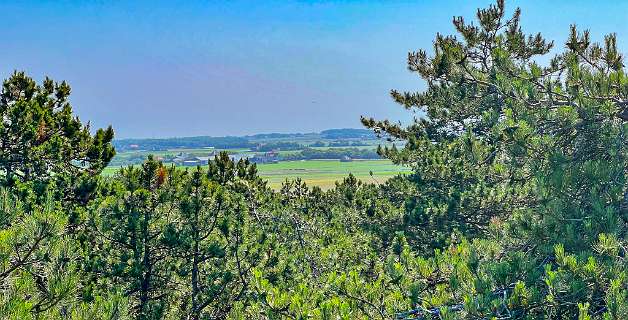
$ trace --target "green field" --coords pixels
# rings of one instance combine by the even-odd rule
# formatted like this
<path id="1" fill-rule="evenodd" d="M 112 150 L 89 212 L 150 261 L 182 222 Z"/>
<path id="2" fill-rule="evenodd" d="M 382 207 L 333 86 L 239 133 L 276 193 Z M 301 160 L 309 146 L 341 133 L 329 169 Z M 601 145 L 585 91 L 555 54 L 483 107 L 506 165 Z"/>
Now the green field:
<path id="1" fill-rule="evenodd" d="M 304 161 L 287 161 L 270 164 L 259 164 L 258 168 L 260 176 L 269 181 L 269 185 L 276 189 L 280 187 L 282 182 L 288 179 L 295 179 L 299 177 L 305 181 L 309 185 L 314 185 L 326 189 L 332 188 L 335 182 L 342 179 L 351 173 L 360 179 L 366 182 L 382 183 L 393 176 L 407 171 L 409 169 L 392 164 L 389 160 L 357 160 L 349 162 L 341 162 L 337 160 L 306 160 Z M 104 174 L 109 175 L 114 173 L 119 168 L 113 167 L 109 167 L 105 169 Z M 370 177 L 370 171 L 374 173 Z"/>
<path id="2" fill-rule="evenodd" d="M 335 181 L 341 180 L 350 173 L 363 181 L 381 183 L 391 177 L 407 170 L 406 168 L 394 165 L 388 160 L 359 160 L 348 162 L 341 162 L 337 160 L 308 160 L 304 161 L 289 161 L 272 164 L 262 164 L 258 166 L 260 174 L 262 177 L 269 181 L 270 186 L 274 188 L 280 187 L 282 182 L 288 179 L 294 179 L 299 177 L 305 181 L 309 185 L 315 185 L 325 189 L 333 187 Z M 370 171 L 374 173 L 370 177 Z"/>

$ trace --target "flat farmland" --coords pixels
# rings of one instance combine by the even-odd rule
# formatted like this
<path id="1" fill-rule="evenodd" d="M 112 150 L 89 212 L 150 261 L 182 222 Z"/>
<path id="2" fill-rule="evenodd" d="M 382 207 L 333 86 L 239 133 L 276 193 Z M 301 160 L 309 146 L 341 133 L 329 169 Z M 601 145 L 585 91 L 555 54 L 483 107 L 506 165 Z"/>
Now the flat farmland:
<path id="1" fill-rule="evenodd" d="M 408 171 L 407 168 L 395 165 L 388 160 L 356 160 L 348 162 L 341 162 L 337 160 L 307 160 L 303 161 L 288 161 L 271 164 L 262 164 L 258 165 L 259 172 L 260 176 L 267 180 L 272 188 L 278 189 L 286 179 L 293 179 L 300 178 L 305 181 L 308 185 L 318 186 L 324 189 L 328 189 L 333 187 L 335 182 L 341 180 L 351 173 L 359 179 L 365 182 L 381 183 L 394 176 Z M 373 176 L 369 175 L 372 170 Z"/>
<path id="2" fill-rule="evenodd" d="M 396 175 L 408 172 L 408 168 L 395 165 L 388 160 L 356 160 L 348 162 L 343 162 L 336 160 L 304 160 L 300 161 L 282 161 L 277 163 L 259 164 L 258 167 L 259 175 L 263 178 L 268 181 L 270 186 L 275 189 L 280 188 L 282 183 L 287 179 L 293 179 L 300 178 L 305 181 L 308 185 L 314 186 L 318 186 L 324 189 L 329 189 L 333 187 L 336 181 L 340 181 L 351 173 L 359 179 L 365 182 L 374 183 L 381 183 Z M 104 170 L 105 175 L 110 175 L 115 173 L 119 167 L 109 167 Z M 369 175 L 372 171 L 373 176 Z"/>

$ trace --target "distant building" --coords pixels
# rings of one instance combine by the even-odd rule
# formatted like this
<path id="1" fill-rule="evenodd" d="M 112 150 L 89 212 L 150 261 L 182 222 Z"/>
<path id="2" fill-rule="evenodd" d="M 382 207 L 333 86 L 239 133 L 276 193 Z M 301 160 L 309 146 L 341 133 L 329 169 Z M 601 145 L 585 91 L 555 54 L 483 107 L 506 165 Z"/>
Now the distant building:
<path id="1" fill-rule="evenodd" d="M 237 154 L 230 154 L 228 155 L 231 160 L 235 162 L 239 161 L 243 159 L 252 159 L 255 155 L 256 154 L 244 153 L 239 153 Z"/>
<path id="2" fill-rule="evenodd" d="M 194 160 L 186 160 L 182 162 L 183 166 L 197 166 L 201 164 L 198 161 Z"/>
<path id="3" fill-rule="evenodd" d="M 207 165 L 211 157 L 207 156 L 209 157 L 195 157 L 194 159 L 198 161 L 200 165 Z"/>
<path id="4" fill-rule="evenodd" d="M 279 153 L 274 150 L 270 151 L 263 154 L 258 154 L 248 159 L 251 161 L 255 163 L 275 163 L 279 161 L 278 154 Z"/>
<path id="5" fill-rule="evenodd" d="M 179 153 L 179 154 L 175 156 L 172 160 L 173 163 L 178 164 L 183 164 L 184 161 L 189 160 L 189 155 L 186 153 Z"/>
<path id="6" fill-rule="evenodd" d="M 279 149 L 275 149 L 265 153 L 266 156 L 271 157 L 278 157 L 279 155 Z"/>
<path id="7" fill-rule="evenodd" d="M 190 155 L 186 153 L 180 153 L 171 160 L 171 162 L 176 164 L 179 165 L 190 166 L 207 165 L 209 161 L 209 160 L 213 158 L 212 155 L 213 153 L 208 156 L 196 156 Z"/>

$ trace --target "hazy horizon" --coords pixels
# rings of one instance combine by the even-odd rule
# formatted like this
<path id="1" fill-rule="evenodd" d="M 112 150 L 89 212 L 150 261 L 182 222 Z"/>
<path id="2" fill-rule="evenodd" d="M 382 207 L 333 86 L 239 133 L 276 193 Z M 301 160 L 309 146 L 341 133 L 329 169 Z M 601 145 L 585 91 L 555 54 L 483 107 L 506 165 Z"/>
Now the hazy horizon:
<path id="1" fill-rule="evenodd" d="M 114 140 L 131 140 L 154 139 L 163 139 L 184 138 L 207 137 L 247 137 L 259 135 L 284 134 L 290 135 L 291 134 L 318 134 L 326 130 L 333 130 L 338 129 L 342 130 L 349 129 L 357 129 L 364 130 L 372 132 L 371 130 L 363 127 L 354 127 L 352 128 L 347 127 L 343 128 L 327 128 L 315 131 L 301 131 L 271 132 L 260 132 L 248 134 L 242 134 L 220 135 L 192 135 L 170 136 L 148 137 L 125 137 L 123 138 L 119 137 L 115 137 Z"/>
<path id="2" fill-rule="evenodd" d="M 13 70 L 23 70 L 39 81 L 46 75 L 56 80 L 67 80 L 72 87 L 71 101 L 76 113 L 95 127 L 113 125 L 118 139 L 199 136 L 236 136 L 260 133 L 318 132 L 329 128 L 360 128 L 360 115 L 406 121 L 410 119 L 408 112 L 393 102 L 388 93 L 390 89 L 421 90 L 424 84 L 406 69 L 407 51 L 430 48 L 436 32 L 452 34 L 451 15 L 462 15 L 470 20 L 478 7 L 485 7 L 493 1 L 408 1 L 386 2 L 364 1 L 301 1 L 167 2 L 99 3 L 26 1 L 14 4 L 0 2 L 0 24 L 5 32 L 0 58 L 3 62 L 0 75 L 5 80 Z M 574 5 L 573 1 L 542 2 L 538 1 L 506 1 L 509 14 L 518 6 L 522 8 L 522 28 L 529 33 L 540 32 L 562 49 L 571 23 L 577 22 L 581 29 L 590 28 L 593 40 L 600 40 L 603 34 L 617 31 L 620 51 L 627 51 L 625 20 L 628 14 L 628 3 L 599 2 L 594 5 Z"/>

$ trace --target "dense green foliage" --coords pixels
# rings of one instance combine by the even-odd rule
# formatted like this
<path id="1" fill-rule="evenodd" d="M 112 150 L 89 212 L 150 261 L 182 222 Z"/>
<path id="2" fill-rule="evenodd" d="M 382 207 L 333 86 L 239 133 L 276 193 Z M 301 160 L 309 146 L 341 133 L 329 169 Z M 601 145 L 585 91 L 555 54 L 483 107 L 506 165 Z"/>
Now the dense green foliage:
<path id="1" fill-rule="evenodd" d="M 4 81 L 0 95 L 0 168 L 3 178 L 2 185 L 9 186 L 26 183 L 39 190 L 56 183 L 55 188 L 50 188 L 56 193 L 68 197 L 72 196 L 85 197 L 85 189 L 91 188 L 85 184 L 99 173 L 105 167 L 115 154 L 114 150 L 110 143 L 113 138 L 112 128 L 97 130 L 95 135 L 91 136 L 89 125 L 85 126 L 73 116 L 71 106 L 67 100 L 70 93 L 70 87 L 64 82 L 58 83 L 46 78 L 41 86 L 24 74 L 16 72 L 8 80 Z"/>
<path id="2" fill-rule="evenodd" d="M 537 57 L 547 54 L 553 45 L 539 35 L 527 36 L 521 32 L 518 9 L 509 20 L 504 15 L 504 4 L 501 0 L 497 5 L 478 12 L 479 25 L 469 24 L 459 17 L 453 20 L 460 37 L 438 35 L 434 43 L 434 57 L 423 51 L 408 54 L 408 67 L 428 82 L 428 90 L 420 93 L 402 93 L 392 90 L 393 98 L 408 109 L 419 108 L 428 115 L 406 128 L 384 121 L 363 118 L 364 125 L 409 142 L 404 149 L 384 148 L 381 153 L 398 162 L 412 164 L 414 171 L 405 191 L 413 195 L 406 203 L 406 219 L 411 227 L 407 233 L 409 243 L 414 247 L 424 247 L 426 255 L 434 246 L 449 245 L 460 261 L 449 270 L 434 269 L 448 276 L 450 285 L 436 296 L 448 304 L 464 303 L 464 313 L 474 317 L 497 315 L 573 318 L 588 312 L 595 317 L 626 318 L 626 238 L 628 198 L 626 187 L 626 123 L 628 84 L 614 35 L 609 35 L 602 46 L 590 42 L 588 32 L 580 33 L 573 26 L 565 51 L 552 58 L 548 66 L 539 66 Z M 453 233 L 476 240 L 470 243 L 449 236 Z"/>
<path id="3" fill-rule="evenodd" d="M 47 78 L 41 87 L 24 74 L 16 72 L 4 82 L 0 100 L 0 196 L 0 318 L 25 319 L 33 317 L 54 318 L 58 317 L 75 318 L 115 317 L 122 314 L 126 304 L 123 296 L 102 294 L 90 303 L 77 299 L 77 286 L 80 280 L 82 259 L 80 254 L 81 242 L 77 235 L 84 233 L 81 219 L 89 202 L 93 198 L 100 172 L 105 168 L 115 153 L 110 143 L 113 137 L 113 129 L 97 130 L 95 135 L 91 136 L 89 126 L 85 126 L 74 116 L 67 100 L 71 88 L 65 83 L 55 83 Z"/>
<path id="4" fill-rule="evenodd" d="M 3 188 L 0 192 L 0 318 L 147 319 L 387 319 L 394 318 L 461 319 L 628 319 L 628 204 L 627 163 L 628 80 L 612 34 L 600 46 L 590 42 L 588 33 L 573 29 L 565 49 L 544 66 L 538 64 L 554 45 L 538 35 L 526 36 L 519 27 L 519 9 L 507 19 L 502 0 L 495 5 L 477 12 L 478 25 L 454 18 L 458 37 L 437 35 L 432 56 L 423 51 L 408 54 L 408 67 L 427 82 L 427 90 L 417 93 L 392 91 L 392 97 L 406 108 L 424 111 L 427 116 L 406 127 L 388 121 L 363 118 L 363 124 L 389 139 L 406 141 L 404 148 L 379 148 L 379 154 L 412 168 L 412 174 L 398 176 L 381 185 L 367 184 L 350 175 L 327 192 L 298 180 L 286 181 L 278 192 L 272 191 L 247 159 L 234 162 L 223 151 L 204 169 L 175 170 L 150 157 L 140 166 L 125 168 L 109 178 L 98 176 L 113 154 L 110 128 L 91 136 L 65 105 L 63 116 L 41 106 L 54 100 L 49 79 L 32 95 L 33 81 L 20 73 L 6 81 L 2 97 L 3 127 L 15 138 L 3 141 L 0 160 L 13 164 L 0 169 Z M 23 137 L 10 125 L 20 122 L 28 128 L 38 128 L 42 118 L 51 132 L 50 143 L 38 144 L 37 129 Z M 15 93 L 11 83 L 28 83 L 26 93 Z M 56 95 L 67 99 L 67 84 Z"/>

